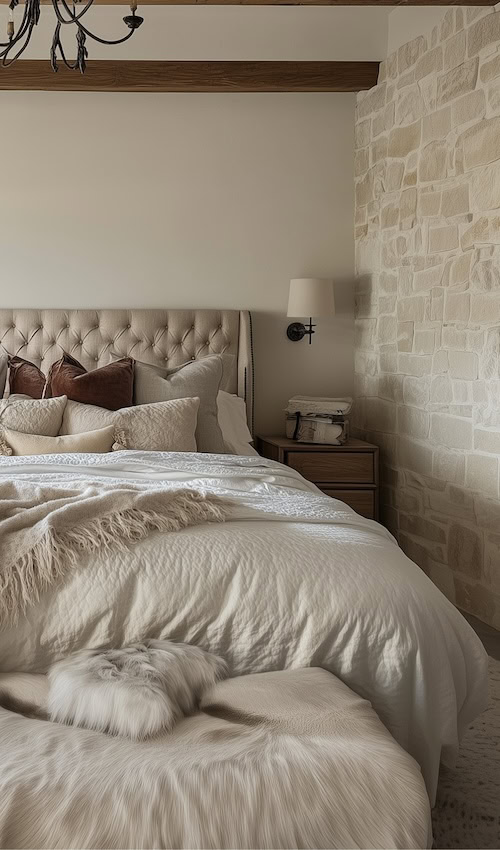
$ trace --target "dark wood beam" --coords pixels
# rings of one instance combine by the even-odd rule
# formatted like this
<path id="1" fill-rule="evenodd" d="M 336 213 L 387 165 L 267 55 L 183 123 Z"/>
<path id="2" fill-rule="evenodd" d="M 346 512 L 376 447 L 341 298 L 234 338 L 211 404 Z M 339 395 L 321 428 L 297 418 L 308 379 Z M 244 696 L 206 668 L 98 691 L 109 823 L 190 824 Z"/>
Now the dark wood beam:
<path id="1" fill-rule="evenodd" d="M 53 72 L 48 60 L 19 60 L 7 68 L 0 68 L 0 90 L 146 92 L 355 92 L 371 88 L 377 81 L 379 63 L 375 62 L 294 61 L 165 61 L 99 60 L 89 61 L 85 75 L 61 67 L 57 73 Z"/>
<path id="2" fill-rule="evenodd" d="M 142 0 L 141 6 L 155 5 L 251 5 L 272 6 L 276 5 L 291 6 L 411 6 L 494 6 L 499 0 Z M 95 4 L 116 5 L 128 5 L 126 0 L 94 0 Z M 50 4 L 53 0 L 41 0 L 41 4 Z M 0 4 L 8 4 L 11 0 L 0 0 Z"/>

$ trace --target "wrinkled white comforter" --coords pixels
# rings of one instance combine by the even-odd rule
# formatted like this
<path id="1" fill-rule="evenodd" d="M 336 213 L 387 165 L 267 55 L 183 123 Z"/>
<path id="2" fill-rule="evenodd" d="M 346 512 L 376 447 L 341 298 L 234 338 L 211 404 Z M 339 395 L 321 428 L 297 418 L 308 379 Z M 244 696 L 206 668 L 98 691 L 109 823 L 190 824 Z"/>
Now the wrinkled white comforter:
<path id="1" fill-rule="evenodd" d="M 198 644 L 222 655 L 229 661 L 233 675 L 318 665 L 333 672 L 362 697 L 368 698 L 394 738 L 420 763 L 430 798 L 434 801 L 440 760 L 453 764 L 460 735 L 486 704 L 486 655 L 477 637 L 463 618 L 420 569 L 406 557 L 383 527 L 358 515 L 343 503 L 325 496 L 293 470 L 263 458 L 151 452 L 120 452 L 111 454 L 0 458 L 0 478 L 19 476 L 52 484 L 104 479 L 176 488 L 183 486 L 218 493 L 234 501 L 230 519 L 223 525 L 203 525 L 172 534 L 155 534 L 132 547 L 126 556 L 118 552 L 82 557 L 81 566 L 63 585 L 51 590 L 16 626 L 0 630 L 0 671 L 45 671 L 50 663 L 79 648 L 122 644 L 147 637 L 172 638 Z"/>

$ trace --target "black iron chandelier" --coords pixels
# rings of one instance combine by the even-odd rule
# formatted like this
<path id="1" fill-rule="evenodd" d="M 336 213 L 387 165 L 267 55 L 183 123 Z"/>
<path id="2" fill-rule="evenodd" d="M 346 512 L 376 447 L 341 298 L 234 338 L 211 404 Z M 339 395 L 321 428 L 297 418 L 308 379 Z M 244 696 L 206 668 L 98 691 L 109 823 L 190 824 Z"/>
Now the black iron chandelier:
<path id="1" fill-rule="evenodd" d="M 85 72 L 88 53 L 86 42 L 88 38 L 105 45 L 115 45 L 127 42 L 145 20 L 136 13 L 138 0 L 132 0 L 130 6 L 131 14 L 124 17 L 123 21 L 130 30 L 126 35 L 116 40 L 106 40 L 93 33 L 83 25 L 82 19 L 93 4 L 95 0 L 88 0 L 78 12 L 75 0 L 70 5 L 64 0 L 51 0 L 57 23 L 54 33 L 50 54 L 51 65 L 54 72 L 58 71 L 58 62 L 60 58 L 68 69 Z M 0 58 L 2 66 L 7 67 L 22 55 L 30 41 L 34 27 L 38 25 L 40 17 L 40 0 L 25 0 L 23 16 L 16 29 L 14 15 L 15 10 L 21 0 L 11 0 L 9 6 L 9 19 L 7 25 L 8 42 L 0 43 Z M 61 32 L 64 25 L 76 25 L 77 56 L 73 62 L 66 58 L 61 39 Z"/>

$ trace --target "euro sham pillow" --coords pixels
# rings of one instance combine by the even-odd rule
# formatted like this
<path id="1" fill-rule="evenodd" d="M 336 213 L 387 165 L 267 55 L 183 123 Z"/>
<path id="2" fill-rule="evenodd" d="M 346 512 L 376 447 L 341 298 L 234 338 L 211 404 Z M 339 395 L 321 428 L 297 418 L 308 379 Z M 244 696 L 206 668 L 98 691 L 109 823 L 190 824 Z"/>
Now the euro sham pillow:
<path id="1" fill-rule="evenodd" d="M 34 399 L 24 395 L 11 395 L 7 398 L 0 400 L 0 428 L 7 428 L 24 433 L 52 437 L 58 436 L 62 423 L 67 397 L 63 396 L 50 399 Z"/>
<path id="2" fill-rule="evenodd" d="M 115 438 L 115 430 L 113 425 L 105 428 L 75 435 L 50 437 L 24 433 L 5 428 L 0 433 L 0 454 L 5 455 L 23 456 L 30 455 L 61 454 L 80 452 L 97 453 L 106 453 L 111 451 Z"/>
<path id="3" fill-rule="evenodd" d="M 197 450 L 195 435 L 199 402 L 198 398 L 188 398 L 130 407 L 115 411 L 68 400 L 64 413 L 60 434 L 76 434 L 113 425 L 115 435 L 115 450 L 130 449 L 151 451 L 193 452 Z"/>
<path id="4" fill-rule="evenodd" d="M 173 369 L 168 370 L 135 360 L 134 391 L 134 401 L 136 405 L 193 397 L 199 398 L 199 406 L 196 439 L 198 452 L 225 453 L 224 440 L 218 423 L 217 406 L 217 397 L 223 374 L 223 361 L 221 355 L 211 355 L 198 360 L 189 362 Z"/>
<path id="5" fill-rule="evenodd" d="M 94 405 L 111 410 L 116 410 L 133 405 L 134 362 L 132 358 L 124 358 L 88 372 L 83 365 L 69 354 L 64 353 L 62 357 L 51 366 L 47 379 L 45 394 L 46 398 L 65 394 L 70 399 L 77 402 Z"/>
<path id="6" fill-rule="evenodd" d="M 19 394 L 28 396 L 34 399 L 41 399 L 43 395 L 46 382 L 46 377 L 42 371 L 33 363 L 18 356 L 8 356 L 8 386 L 9 394 Z M 63 395 L 55 392 L 53 395 Z"/>

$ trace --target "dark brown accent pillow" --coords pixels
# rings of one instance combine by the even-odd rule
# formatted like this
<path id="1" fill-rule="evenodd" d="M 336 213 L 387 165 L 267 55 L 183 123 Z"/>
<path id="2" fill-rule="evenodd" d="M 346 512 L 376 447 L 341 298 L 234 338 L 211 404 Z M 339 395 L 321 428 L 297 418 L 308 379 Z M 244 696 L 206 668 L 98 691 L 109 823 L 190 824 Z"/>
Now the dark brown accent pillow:
<path id="1" fill-rule="evenodd" d="M 89 372 L 75 359 L 65 352 L 62 358 L 54 363 L 49 372 L 45 394 L 47 398 L 65 395 L 70 399 L 77 402 L 94 405 L 111 410 L 115 410 L 133 405 L 134 362 L 133 358 L 125 358 Z"/>
<path id="2" fill-rule="evenodd" d="M 9 356 L 8 361 L 9 370 L 8 374 L 9 392 L 11 395 L 16 394 L 26 395 L 36 399 L 42 398 L 46 381 L 46 378 L 42 371 L 34 364 L 18 356 Z"/>

